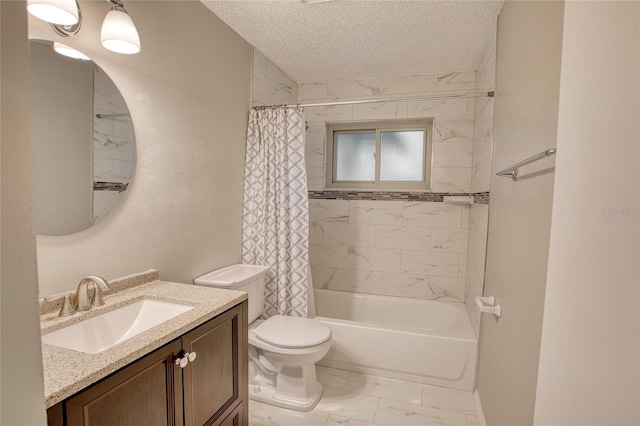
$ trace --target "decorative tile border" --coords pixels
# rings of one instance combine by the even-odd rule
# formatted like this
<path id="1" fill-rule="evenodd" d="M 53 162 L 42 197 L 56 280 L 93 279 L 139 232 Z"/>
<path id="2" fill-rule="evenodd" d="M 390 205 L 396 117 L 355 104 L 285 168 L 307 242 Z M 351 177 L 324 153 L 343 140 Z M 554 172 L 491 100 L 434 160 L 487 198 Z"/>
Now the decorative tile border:
<path id="1" fill-rule="evenodd" d="M 94 181 L 93 186 L 94 191 L 116 191 L 120 193 L 126 191 L 129 183 L 114 182 L 110 182 Z"/>
<path id="2" fill-rule="evenodd" d="M 489 192 L 485 192 L 472 194 L 464 193 L 447 193 L 425 192 L 406 192 L 400 191 L 396 192 L 384 191 L 333 191 L 309 191 L 308 194 L 309 199 L 324 199 L 347 200 L 367 200 L 390 201 L 411 201 L 434 202 L 443 202 L 444 196 L 474 196 L 474 203 L 484 204 L 488 204 L 489 200 Z"/>

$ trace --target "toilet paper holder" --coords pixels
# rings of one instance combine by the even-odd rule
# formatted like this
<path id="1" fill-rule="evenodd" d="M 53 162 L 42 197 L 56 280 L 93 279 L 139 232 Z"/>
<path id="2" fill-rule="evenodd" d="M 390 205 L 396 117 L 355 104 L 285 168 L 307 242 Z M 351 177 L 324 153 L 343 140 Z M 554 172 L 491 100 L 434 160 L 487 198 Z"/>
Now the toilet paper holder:
<path id="1" fill-rule="evenodd" d="M 475 301 L 481 313 L 488 313 L 494 315 L 499 318 L 501 317 L 502 310 L 500 305 L 495 305 L 496 301 L 495 296 L 489 296 L 487 297 L 475 297 Z"/>

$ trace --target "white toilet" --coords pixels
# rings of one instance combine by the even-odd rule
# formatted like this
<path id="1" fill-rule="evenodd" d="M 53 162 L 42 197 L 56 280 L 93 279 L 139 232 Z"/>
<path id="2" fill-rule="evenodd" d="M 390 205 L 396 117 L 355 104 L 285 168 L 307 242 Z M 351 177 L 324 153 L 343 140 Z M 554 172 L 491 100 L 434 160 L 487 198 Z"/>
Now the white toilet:
<path id="1" fill-rule="evenodd" d="M 325 356 L 331 345 L 331 331 L 329 327 L 314 319 L 276 315 L 266 320 L 257 320 L 264 308 L 265 284 L 268 267 L 263 266 L 238 264 L 229 266 L 206 274 L 194 280 L 194 284 L 248 292 L 249 306 L 249 395 L 251 399 L 286 408 L 302 411 L 308 411 L 313 409 L 322 395 L 323 387 L 316 379 L 315 363 Z"/>

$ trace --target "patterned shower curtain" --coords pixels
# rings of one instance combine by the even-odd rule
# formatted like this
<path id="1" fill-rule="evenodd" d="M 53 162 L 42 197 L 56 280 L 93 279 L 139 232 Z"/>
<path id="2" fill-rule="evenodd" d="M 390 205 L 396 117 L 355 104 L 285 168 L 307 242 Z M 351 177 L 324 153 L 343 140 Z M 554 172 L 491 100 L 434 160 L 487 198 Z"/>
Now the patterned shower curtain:
<path id="1" fill-rule="evenodd" d="M 308 263 L 308 234 L 309 230 L 307 185 L 304 152 L 304 118 L 302 109 L 281 107 L 252 108 L 248 128 L 246 154 L 243 223 L 242 263 L 263 265 L 271 267 L 267 277 L 263 318 L 267 318 L 276 314 L 307 317 Z"/>

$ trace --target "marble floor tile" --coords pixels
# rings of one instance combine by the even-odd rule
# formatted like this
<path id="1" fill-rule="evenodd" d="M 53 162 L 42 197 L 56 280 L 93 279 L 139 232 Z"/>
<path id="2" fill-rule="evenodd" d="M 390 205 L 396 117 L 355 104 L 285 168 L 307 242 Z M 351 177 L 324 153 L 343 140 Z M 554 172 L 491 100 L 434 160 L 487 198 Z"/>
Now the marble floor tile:
<path id="1" fill-rule="evenodd" d="M 416 383 L 393 379 L 352 372 L 343 388 L 344 390 L 357 393 L 404 402 L 420 405 L 422 395 L 422 385 Z"/>
<path id="2" fill-rule="evenodd" d="M 325 424 L 325 426 L 380 426 L 373 423 L 358 420 L 334 415 L 330 415 L 329 418 Z"/>
<path id="3" fill-rule="evenodd" d="M 478 416 L 473 395 L 473 393 L 469 392 L 427 385 L 423 385 L 422 405 L 433 408 L 456 412 L 472 416 Z"/>
<path id="4" fill-rule="evenodd" d="M 334 415 L 347 417 L 358 420 L 369 422 L 373 422 L 378 405 L 379 398 L 340 390 L 327 387 L 324 390 L 322 397 L 315 409 L 317 411 Z"/>
<path id="5" fill-rule="evenodd" d="M 316 365 L 318 380 L 325 385 L 322 399 L 312 412 L 301 412 L 278 407 L 251 400 L 249 404 L 249 426 L 401 426 L 405 425 L 424 426 L 432 425 L 453 426 L 479 426 L 480 422 L 472 393 L 457 390 L 386 378 Z"/>
<path id="6" fill-rule="evenodd" d="M 325 386 L 334 388 L 342 390 L 349 376 L 350 372 L 346 370 L 342 370 L 318 365 L 316 365 L 316 373 L 318 381 Z"/>
<path id="7" fill-rule="evenodd" d="M 376 413 L 374 422 L 381 425 L 398 426 L 428 426 L 432 425 L 451 426 L 465 426 L 466 422 L 465 415 L 463 414 L 422 406 L 395 401 L 381 399 Z"/>
<path id="8" fill-rule="evenodd" d="M 249 401 L 249 425 L 254 426 L 324 426 L 329 416 L 329 414 L 315 411 L 305 412 L 290 410 L 251 400 Z"/>

